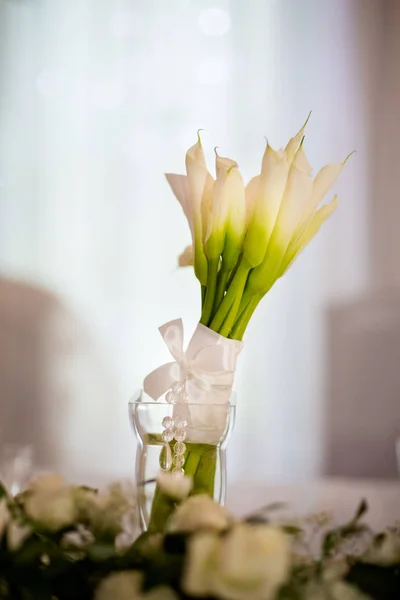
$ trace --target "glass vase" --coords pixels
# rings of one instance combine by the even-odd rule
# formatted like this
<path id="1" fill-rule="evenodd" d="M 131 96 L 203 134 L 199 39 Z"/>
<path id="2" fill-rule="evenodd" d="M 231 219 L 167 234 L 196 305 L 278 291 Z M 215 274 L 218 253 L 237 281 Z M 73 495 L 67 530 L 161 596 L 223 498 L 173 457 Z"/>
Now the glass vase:
<path id="1" fill-rule="evenodd" d="M 193 485 L 192 494 L 206 493 L 220 504 L 224 504 L 226 492 L 226 448 L 234 425 L 235 413 L 235 396 L 231 395 L 229 403 L 204 404 L 190 402 L 171 404 L 165 401 L 154 401 L 142 391 L 136 399 L 129 403 L 130 418 L 138 443 L 136 458 L 136 479 L 138 496 L 140 523 L 142 531 L 150 530 L 155 531 L 161 530 L 174 506 L 160 491 L 155 480 L 160 470 L 167 472 L 182 473 L 193 477 Z"/>

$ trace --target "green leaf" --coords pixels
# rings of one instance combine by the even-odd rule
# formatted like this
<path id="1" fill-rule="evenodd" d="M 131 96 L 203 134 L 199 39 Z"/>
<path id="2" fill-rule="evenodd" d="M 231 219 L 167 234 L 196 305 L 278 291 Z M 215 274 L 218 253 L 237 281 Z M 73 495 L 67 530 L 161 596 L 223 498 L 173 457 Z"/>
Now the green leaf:
<path id="1" fill-rule="evenodd" d="M 96 542 L 87 548 L 87 555 L 89 559 L 95 562 L 99 562 L 106 561 L 116 556 L 116 552 L 115 549 L 114 544 L 102 543 Z"/>
<path id="2" fill-rule="evenodd" d="M 244 520 L 247 522 L 268 522 L 267 515 L 271 512 L 281 510 L 287 506 L 285 503 L 279 502 L 274 502 L 263 506 L 257 509 L 248 515 Z"/>
<path id="3" fill-rule="evenodd" d="M 362 517 L 365 515 L 368 510 L 368 504 L 366 500 L 367 499 L 362 499 L 357 509 L 352 521 L 355 523 L 356 522 Z"/>
<path id="4" fill-rule="evenodd" d="M 327 532 L 327 533 L 324 537 L 322 547 L 322 553 L 325 558 L 332 554 L 333 550 L 338 550 L 341 544 L 351 538 L 354 538 L 370 530 L 368 526 L 350 522 L 349 524 Z"/>
<path id="5" fill-rule="evenodd" d="M 300 527 L 293 525 L 287 524 L 289 525 L 282 525 L 281 528 L 285 533 L 289 535 L 296 536 L 300 535 L 304 533 L 304 530 Z"/>
<path id="6" fill-rule="evenodd" d="M 265 524 L 269 523 L 270 519 L 266 516 L 261 514 L 255 514 L 248 516 L 245 520 L 246 523 L 256 525 L 261 524 Z"/>
<path id="7" fill-rule="evenodd" d="M 0 499 L 4 498 L 8 496 L 7 492 L 7 488 L 5 486 L 1 481 L 0 483 Z"/>
<path id="8" fill-rule="evenodd" d="M 178 590 L 180 587 L 180 583 L 184 560 L 183 554 L 163 554 L 158 557 L 158 559 L 149 564 L 146 570 L 145 575 L 144 589 L 147 590 L 160 585 L 170 585 L 173 589 Z"/>
<path id="9" fill-rule="evenodd" d="M 346 577 L 347 582 L 355 585 L 374 600 L 400 600 L 400 564 L 389 567 L 385 567 L 362 563 L 356 563 L 350 570 Z"/>
<path id="10" fill-rule="evenodd" d="M 359 505 L 352 519 L 346 524 L 333 530 L 327 532 L 323 539 L 322 548 L 322 554 L 324 558 L 328 557 L 335 550 L 339 548 L 339 547 L 344 541 L 357 536 L 370 530 L 367 525 L 359 524 L 359 522 L 362 517 L 368 510 L 368 504 L 364 498 Z"/>

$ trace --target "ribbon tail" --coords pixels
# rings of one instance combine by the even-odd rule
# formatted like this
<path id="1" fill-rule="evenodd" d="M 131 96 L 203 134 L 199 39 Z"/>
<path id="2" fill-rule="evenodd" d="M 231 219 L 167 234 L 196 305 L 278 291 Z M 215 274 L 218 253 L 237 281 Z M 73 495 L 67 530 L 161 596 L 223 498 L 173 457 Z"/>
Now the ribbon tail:
<path id="1" fill-rule="evenodd" d="M 165 343 L 173 357 L 178 361 L 184 360 L 185 356 L 183 349 L 183 340 L 184 336 L 183 323 L 181 318 L 169 322 L 159 327 L 159 331 Z"/>
<path id="2" fill-rule="evenodd" d="M 159 398 L 168 390 L 177 379 L 176 375 L 177 365 L 175 361 L 170 363 L 167 363 L 157 368 L 145 377 L 143 385 L 143 388 L 146 394 L 147 394 L 155 400 Z"/>

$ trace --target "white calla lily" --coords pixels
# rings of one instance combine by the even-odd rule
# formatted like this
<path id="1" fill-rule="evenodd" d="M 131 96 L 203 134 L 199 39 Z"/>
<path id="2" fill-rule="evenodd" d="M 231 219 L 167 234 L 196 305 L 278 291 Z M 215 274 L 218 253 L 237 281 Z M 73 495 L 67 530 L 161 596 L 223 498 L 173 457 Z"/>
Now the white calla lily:
<path id="1" fill-rule="evenodd" d="M 304 232 L 290 244 L 286 252 L 280 268 L 279 278 L 285 273 L 300 253 L 309 243 L 318 232 L 324 222 L 334 211 L 338 205 L 337 195 L 330 203 L 323 206 L 316 212 Z"/>
<path id="2" fill-rule="evenodd" d="M 236 166 L 229 171 L 226 188 L 229 196 L 228 212 L 226 224 L 226 230 L 225 243 L 222 255 L 223 262 L 227 270 L 233 269 L 237 262 L 242 251 L 242 247 L 245 234 L 246 224 L 246 200 L 244 183 L 241 175 Z"/>
<path id="3" fill-rule="evenodd" d="M 261 264 L 265 256 L 270 236 L 274 228 L 279 212 L 288 177 L 290 164 L 283 150 L 275 151 L 268 144 L 264 154 L 262 165 L 262 170 L 254 196 L 254 203 L 251 218 L 248 227 L 243 250 L 245 258 L 252 268 L 256 267 Z"/>
<path id="4" fill-rule="evenodd" d="M 173 192 L 181 205 L 190 227 L 194 251 L 194 267 L 195 273 L 201 284 L 205 286 L 207 282 L 207 277 L 208 265 L 204 250 L 204 240 L 207 223 L 202 221 L 207 219 L 214 180 L 207 169 L 204 154 L 199 135 L 198 140 L 186 153 L 186 167 L 187 175 L 180 175 L 169 173 L 165 175 L 170 185 Z"/>
<path id="5" fill-rule="evenodd" d="M 293 236 L 294 240 L 301 236 L 306 230 L 312 221 L 316 211 L 321 202 L 324 198 L 329 190 L 332 186 L 342 170 L 351 154 L 341 163 L 335 163 L 323 166 L 316 176 L 313 182 L 313 189 L 300 221 Z"/>
<path id="6" fill-rule="evenodd" d="M 255 308 L 260 300 L 286 271 L 337 207 L 337 198 L 321 208 L 321 203 L 343 168 L 350 155 L 343 162 L 325 165 L 313 179 L 312 169 L 303 147 L 305 129 L 310 115 L 296 135 L 290 139 L 285 149 L 275 150 L 268 144 L 263 156 L 261 173 L 252 178 L 245 188 L 236 161 L 216 156 L 216 181 L 212 179 L 206 168 L 200 141 L 187 152 L 187 179 L 166 175 L 183 208 L 192 231 L 195 271 L 202 284 L 202 296 L 203 310 L 200 322 L 226 337 L 240 340 Z M 190 250 L 188 247 L 178 260 L 180 265 L 191 264 Z M 201 266 L 206 260 L 206 269 Z"/>
<path id="7" fill-rule="evenodd" d="M 199 136 L 197 143 L 188 150 L 186 156 L 186 166 L 188 185 L 190 207 L 193 217 L 193 233 L 194 257 L 194 266 L 196 275 L 202 285 L 206 285 L 207 281 L 207 273 L 208 267 L 203 245 L 203 239 L 204 235 L 203 231 L 202 212 L 201 205 L 206 184 L 209 176 L 201 143 Z"/>
<path id="8" fill-rule="evenodd" d="M 217 177 L 214 185 L 211 208 L 211 212 L 206 237 L 206 254 L 210 260 L 215 260 L 219 258 L 224 249 L 230 203 L 232 195 L 236 196 L 238 183 L 240 176 L 237 169 L 237 163 L 227 158 L 220 157 L 216 154 L 216 171 Z M 244 201 L 244 190 L 243 192 L 243 203 Z"/>
<path id="9" fill-rule="evenodd" d="M 279 210 L 270 238 L 267 245 L 267 253 L 263 263 L 250 274 L 248 282 L 251 289 L 258 293 L 262 293 L 264 289 L 268 288 L 275 278 L 284 255 L 289 245 L 297 225 L 301 219 L 312 190 L 312 179 L 308 173 L 299 166 L 295 157 L 289 172 L 282 199 L 280 203 Z"/>
<path id="10" fill-rule="evenodd" d="M 245 190 L 243 180 L 239 172 L 237 163 L 231 159 L 220 157 L 216 152 L 216 180 L 214 186 L 205 245 L 206 254 L 208 258 L 208 274 L 207 287 L 201 319 L 201 323 L 207 325 L 211 317 L 214 306 L 223 295 L 227 277 L 236 264 L 241 253 L 246 223 L 246 205 Z M 219 276 L 218 271 L 220 267 L 220 257 L 222 257 L 222 267 Z"/>

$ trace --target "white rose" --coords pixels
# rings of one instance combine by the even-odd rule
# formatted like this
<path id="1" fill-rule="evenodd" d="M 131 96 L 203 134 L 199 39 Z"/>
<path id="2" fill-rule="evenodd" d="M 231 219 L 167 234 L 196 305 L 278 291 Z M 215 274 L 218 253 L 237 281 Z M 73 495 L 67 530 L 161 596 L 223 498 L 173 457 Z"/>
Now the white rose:
<path id="1" fill-rule="evenodd" d="M 31 533 L 32 531 L 30 527 L 26 525 L 22 525 L 15 521 L 10 521 L 7 527 L 7 540 L 8 548 L 12 551 L 16 551 L 20 548 L 23 543 Z"/>
<path id="2" fill-rule="evenodd" d="M 123 572 L 113 573 L 100 582 L 94 596 L 94 600 L 177 600 L 177 597 L 171 589 L 165 586 L 155 588 L 146 593 L 141 591 L 142 585 L 142 574 L 137 571 L 121 571 Z"/>
<path id="3" fill-rule="evenodd" d="M 73 488 L 66 487 L 62 487 L 58 489 L 35 491 L 26 498 L 25 505 L 26 514 L 41 527 L 50 531 L 56 532 L 65 527 L 72 525 L 78 519 L 78 511 Z"/>
<path id="4" fill-rule="evenodd" d="M 364 562 L 385 566 L 389 566 L 398 563 L 400 560 L 400 535 L 388 531 L 383 534 L 383 537 L 378 538 L 362 558 Z"/>
<path id="5" fill-rule="evenodd" d="M 0 538 L 1 538 L 4 531 L 10 518 L 10 514 L 8 508 L 5 498 L 4 498 L 0 500 Z"/>
<path id="6" fill-rule="evenodd" d="M 45 492 L 54 492 L 67 487 L 68 483 L 60 476 L 56 474 L 50 473 L 44 473 L 36 477 L 29 483 L 28 490 L 34 492 L 38 493 Z"/>
<path id="7" fill-rule="evenodd" d="M 76 490 L 78 508 L 80 518 L 90 523 L 90 527 L 94 530 L 97 535 L 102 535 L 115 536 L 123 530 L 122 520 L 127 514 L 133 529 L 137 520 L 137 516 L 136 495 L 133 487 L 127 484 L 112 484 L 104 491 L 97 493 L 90 490 L 80 489 Z"/>
<path id="8" fill-rule="evenodd" d="M 214 533 L 207 533 L 203 532 L 195 535 L 190 539 L 186 559 L 182 580 L 182 587 L 184 592 L 195 597 L 200 596 L 207 596 L 211 594 L 212 588 L 212 580 L 219 554 L 221 542 L 219 536 Z"/>
<path id="9" fill-rule="evenodd" d="M 268 600 L 274 598 L 279 588 L 285 581 L 288 575 L 290 564 L 290 550 L 287 537 L 280 529 L 265 525 L 254 525 L 238 524 L 224 536 L 207 533 L 196 535 L 190 540 L 187 560 L 183 580 L 183 589 L 190 595 L 209 595 L 228 600 Z"/>
<path id="10" fill-rule="evenodd" d="M 130 547 L 138 537 L 140 533 L 138 529 L 138 524 L 136 514 L 129 512 L 122 516 L 121 523 L 121 532 L 116 536 L 115 541 L 115 547 L 117 552 L 122 552 L 122 553 Z"/>
<path id="11" fill-rule="evenodd" d="M 84 526 L 82 524 L 78 524 L 75 529 L 64 534 L 61 541 L 61 545 L 66 548 L 79 549 L 84 547 L 90 544 L 94 541 L 94 537 L 92 533 Z"/>
<path id="12" fill-rule="evenodd" d="M 189 532 L 207 529 L 207 530 L 224 531 L 233 521 L 233 517 L 226 509 L 215 502 L 207 494 L 193 495 L 175 509 L 167 525 L 167 531 L 172 532 Z"/>
<path id="13" fill-rule="evenodd" d="M 168 472 L 164 472 L 160 471 L 157 477 L 157 482 L 162 492 L 173 500 L 180 501 L 187 498 L 193 486 L 193 477 L 189 476 L 183 476 L 180 474 L 176 474 Z"/>

